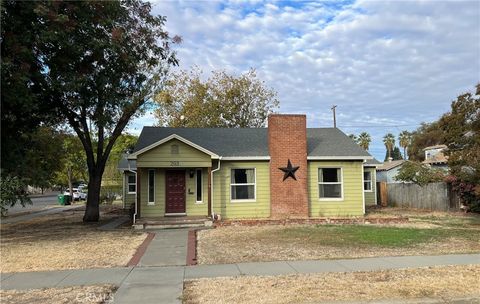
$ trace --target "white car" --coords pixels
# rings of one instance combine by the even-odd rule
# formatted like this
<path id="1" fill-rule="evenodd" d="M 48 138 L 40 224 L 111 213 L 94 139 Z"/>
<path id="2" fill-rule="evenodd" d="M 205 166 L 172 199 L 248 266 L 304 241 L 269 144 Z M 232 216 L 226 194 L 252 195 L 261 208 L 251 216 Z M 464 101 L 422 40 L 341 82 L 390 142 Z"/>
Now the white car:
<path id="1" fill-rule="evenodd" d="M 80 189 L 80 190 L 77 188 L 73 188 L 73 200 L 75 201 L 82 200 L 86 200 L 87 196 L 87 194 Z M 68 188 L 64 193 L 64 195 L 70 195 L 70 191 Z"/>

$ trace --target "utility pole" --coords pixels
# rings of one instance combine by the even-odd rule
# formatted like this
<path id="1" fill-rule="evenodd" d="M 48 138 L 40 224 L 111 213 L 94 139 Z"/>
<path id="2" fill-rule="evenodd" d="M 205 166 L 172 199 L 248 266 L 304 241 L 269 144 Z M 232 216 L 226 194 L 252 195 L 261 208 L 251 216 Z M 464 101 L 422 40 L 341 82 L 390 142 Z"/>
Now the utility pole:
<path id="1" fill-rule="evenodd" d="M 333 105 L 331 109 L 333 112 L 333 116 L 334 128 L 336 128 L 336 115 L 335 108 L 338 106 L 334 105 Z"/>

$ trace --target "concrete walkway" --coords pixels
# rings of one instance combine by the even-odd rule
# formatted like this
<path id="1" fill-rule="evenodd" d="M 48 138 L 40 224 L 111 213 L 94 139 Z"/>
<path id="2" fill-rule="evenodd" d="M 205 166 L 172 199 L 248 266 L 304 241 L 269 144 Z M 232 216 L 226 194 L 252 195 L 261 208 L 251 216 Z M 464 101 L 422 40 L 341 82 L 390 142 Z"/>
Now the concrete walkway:
<path id="1" fill-rule="evenodd" d="M 23 215 L 12 217 L 8 217 L 4 219 L 2 218 L 0 223 L 5 224 L 16 223 L 30 220 L 41 216 L 58 213 L 70 210 L 78 209 L 79 208 L 84 207 L 84 205 L 70 205 L 68 206 L 63 206 L 53 207 L 49 209 L 42 211 L 34 212 Z"/>
<path id="2" fill-rule="evenodd" d="M 182 266 L 186 265 L 187 246 L 188 236 L 188 229 L 164 229 L 160 230 L 153 230 L 148 232 L 154 232 L 155 236 L 149 245 L 146 251 L 140 261 L 139 266 Z"/>
<path id="3" fill-rule="evenodd" d="M 44 288 L 107 283 L 120 286 L 115 295 L 115 303 L 181 303 L 181 299 L 184 280 L 200 278 L 230 276 L 253 275 L 275 275 L 338 272 L 370 271 L 433 266 L 480 264 L 480 254 L 462 254 L 458 255 L 386 257 L 333 260 L 264 262 L 217 265 L 182 266 L 168 266 L 160 267 L 152 266 L 98 269 L 73 270 L 6 274 L 1 274 L 1 289 L 21 289 Z M 158 246 L 164 252 L 172 252 L 178 249 L 164 249 L 168 247 Z M 161 244 L 163 238 L 159 236 L 157 244 Z M 181 235 L 180 231 L 176 231 Z"/>

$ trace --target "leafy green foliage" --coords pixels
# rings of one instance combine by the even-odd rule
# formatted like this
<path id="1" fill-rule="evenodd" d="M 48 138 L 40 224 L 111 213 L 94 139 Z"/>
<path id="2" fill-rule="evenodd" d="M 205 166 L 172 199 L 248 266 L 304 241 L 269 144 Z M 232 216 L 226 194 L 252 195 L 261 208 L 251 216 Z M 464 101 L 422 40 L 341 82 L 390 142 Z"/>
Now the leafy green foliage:
<path id="1" fill-rule="evenodd" d="M 406 161 L 402 166 L 397 174 L 394 179 L 398 181 L 408 182 L 412 182 L 421 186 L 434 182 L 439 182 L 443 181 L 446 174 L 444 170 L 440 169 L 435 169 L 423 164 L 411 161 Z"/>
<path id="2" fill-rule="evenodd" d="M 385 161 L 389 159 L 388 158 L 392 157 L 391 152 L 392 150 L 393 152 L 393 148 L 395 145 L 395 138 L 393 134 L 389 133 L 383 137 L 383 142 L 385 146 L 387 151 L 387 155 L 386 156 Z"/>
<path id="3" fill-rule="evenodd" d="M 133 151 L 135 145 L 138 139 L 138 137 L 134 135 L 126 133 L 119 136 L 113 147 L 106 165 L 104 174 L 103 179 L 103 185 L 107 185 L 115 188 L 115 194 L 121 194 L 122 176 L 118 169 L 118 164 L 123 154 Z M 108 191 L 102 187 L 102 193 Z M 101 199 L 103 201 L 102 196 Z"/>
<path id="4" fill-rule="evenodd" d="M 412 140 L 412 136 L 411 133 L 405 130 L 401 132 L 398 137 L 400 147 L 404 148 L 403 149 L 403 159 L 407 159 L 407 153 L 406 151 L 407 149 L 410 145 Z"/>
<path id="5" fill-rule="evenodd" d="M 182 40 L 177 37 L 171 38 L 164 29 L 165 17 L 151 15 L 151 3 L 138 0 L 119 1 L 40 1 L 36 2 L 18 1 L 7 1 L 2 4 L 2 57 L 11 51 L 11 58 L 5 74 L 2 67 L 2 95 L 4 90 L 3 84 L 5 79 L 15 79 L 14 87 L 7 87 L 12 97 L 22 101 L 27 97 L 34 114 L 40 108 L 46 108 L 51 115 L 68 124 L 78 136 L 85 151 L 89 176 L 88 203 L 83 221 L 96 221 L 100 218 L 98 209 L 101 180 L 108 157 L 114 144 L 132 117 L 141 113 L 155 94 L 161 87 L 170 66 L 179 64 L 170 48 L 171 44 Z M 16 123 L 22 120 L 21 111 L 14 111 L 11 115 L 12 122 Z M 21 62 L 15 62 L 18 51 L 22 52 Z M 17 68 L 23 69 L 19 76 L 14 73 Z"/>
<path id="6" fill-rule="evenodd" d="M 476 95 L 469 92 L 458 96 L 456 100 L 452 102 L 450 112 L 443 115 L 438 122 L 439 127 L 443 133 L 444 143 L 448 146 L 448 150 L 445 152 L 448 157 L 448 163 L 452 177 L 451 181 L 454 188 L 459 193 L 465 204 L 469 206 L 471 210 L 480 212 L 480 83 L 476 87 Z"/>
<path id="7" fill-rule="evenodd" d="M 62 153 L 58 160 L 62 167 L 57 171 L 55 175 L 57 184 L 63 186 L 67 186 L 71 190 L 73 187 L 73 182 L 80 180 L 86 180 L 87 176 L 87 168 L 86 157 L 83 149 L 82 144 L 79 139 L 75 136 L 71 134 L 64 134 L 62 143 L 61 148 Z"/>
<path id="8" fill-rule="evenodd" d="M 31 141 L 36 139 L 35 133 L 40 124 L 47 125 L 58 121 L 45 99 L 45 78 L 42 74 L 43 66 L 40 58 L 37 53 L 38 36 L 45 29 L 43 25 L 35 22 L 36 15 L 33 9 L 38 5 L 33 1 L 2 1 L 1 6 L 1 91 L 0 89 L 2 107 L 1 112 L 1 166 L 3 173 L 15 176 L 23 176 L 31 164 L 26 163 L 27 154 L 31 146 Z"/>
<path id="9" fill-rule="evenodd" d="M 246 73 L 237 77 L 228 74 L 224 71 L 214 71 L 209 79 L 203 80 L 202 73 L 198 68 L 189 72 L 183 71 L 176 74 L 168 81 L 164 91 L 155 96 L 155 100 L 161 106 L 154 112 L 160 124 L 175 127 L 263 127 L 269 114 L 280 104 L 276 98 L 276 93 L 273 89 L 266 87 L 264 83 L 257 78 L 255 70 L 251 69 Z"/>
<path id="10" fill-rule="evenodd" d="M 437 122 L 430 123 L 422 123 L 418 129 L 411 133 L 411 143 L 408 147 L 408 159 L 414 161 L 423 161 L 425 157 L 423 149 L 429 146 L 432 146 L 444 143 L 444 135 Z"/>
<path id="11" fill-rule="evenodd" d="M 0 182 L 0 211 L 2 216 L 6 215 L 9 207 L 13 207 L 15 204 L 19 203 L 23 206 L 32 203 L 30 199 L 26 190 L 27 184 L 23 180 L 16 176 L 5 175 L 3 173 Z"/>
<path id="12" fill-rule="evenodd" d="M 369 150 L 369 146 L 371 142 L 371 137 L 367 132 L 363 132 L 359 134 L 358 139 L 358 144 L 364 149 L 368 151 Z"/>
<path id="13" fill-rule="evenodd" d="M 48 188 L 54 185 L 56 181 L 54 172 L 61 170 L 62 163 L 60 160 L 64 154 L 62 147 L 63 135 L 51 127 L 42 126 L 33 134 L 24 159 L 26 165 L 22 174 L 28 183 L 29 185 L 41 188 L 42 189 Z"/>

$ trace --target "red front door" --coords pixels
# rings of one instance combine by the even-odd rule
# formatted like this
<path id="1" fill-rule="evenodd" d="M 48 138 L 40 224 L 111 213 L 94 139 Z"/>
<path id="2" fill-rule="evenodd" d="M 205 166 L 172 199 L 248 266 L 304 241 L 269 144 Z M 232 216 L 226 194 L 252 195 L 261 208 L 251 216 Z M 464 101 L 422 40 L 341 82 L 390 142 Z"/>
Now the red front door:
<path id="1" fill-rule="evenodd" d="M 185 171 L 181 170 L 170 170 L 166 172 L 166 200 L 165 213 L 185 213 L 186 209 L 185 198 Z"/>

